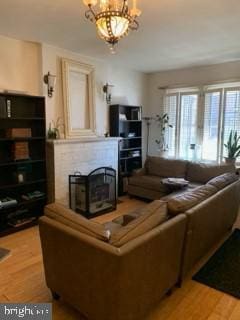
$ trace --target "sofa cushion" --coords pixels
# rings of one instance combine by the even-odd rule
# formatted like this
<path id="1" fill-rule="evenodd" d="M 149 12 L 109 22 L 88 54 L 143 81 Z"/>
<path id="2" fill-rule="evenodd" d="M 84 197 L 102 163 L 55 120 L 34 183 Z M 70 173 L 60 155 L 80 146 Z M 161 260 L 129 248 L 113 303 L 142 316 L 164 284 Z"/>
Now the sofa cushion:
<path id="1" fill-rule="evenodd" d="M 235 166 L 231 164 L 214 165 L 210 164 L 189 162 L 188 166 L 186 179 L 190 181 L 198 182 L 202 183 L 206 183 L 213 178 L 222 174 L 229 172 L 234 173 L 235 171 Z"/>
<path id="2" fill-rule="evenodd" d="M 176 215 L 180 213 L 184 213 L 184 212 L 210 197 L 210 196 L 214 194 L 218 191 L 214 186 L 210 185 L 205 185 L 195 189 L 192 191 L 186 192 L 179 195 L 173 195 L 172 197 L 168 197 L 168 208 L 169 214 L 174 215 Z"/>
<path id="3" fill-rule="evenodd" d="M 142 176 L 133 176 L 129 178 L 129 184 L 132 185 L 136 186 L 140 186 L 145 189 L 148 189 L 158 191 L 163 193 L 167 193 L 168 191 L 167 187 L 161 183 L 163 178 L 162 178 L 158 176 L 148 175 L 144 175 Z"/>
<path id="4" fill-rule="evenodd" d="M 145 166 L 148 175 L 154 175 L 166 178 L 166 177 L 185 178 L 187 167 L 187 161 L 174 159 L 168 159 L 157 157 L 148 157 L 146 161 Z"/>
<path id="5" fill-rule="evenodd" d="M 232 173 L 225 173 L 225 174 L 218 176 L 210 180 L 207 184 L 215 187 L 219 190 L 223 189 L 224 188 L 230 184 L 238 180 L 239 178 L 236 174 Z"/>
<path id="6" fill-rule="evenodd" d="M 199 183 L 189 183 L 189 185 L 185 188 L 180 189 L 173 192 L 161 198 L 161 201 L 165 201 L 167 202 L 175 196 L 184 195 L 184 194 L 190 192 L 191 190 L 191 192 L 197 188 L 201 186 L 203 186 L 203 184 Z"/>
<path id="7" fill-rule="evenodd" d="M 44 212 L 46 216 L 56 221 L 64 224 L 80 232 L 93 237 L 99 239 L 99 240 L 108 241 L 110 236 L 108 231 L 105 230 L 104 226 L 98 223 L 89 220 L 69 209 L 60 204 L 54 203 L 53 204 L 47 205 L 45 208 Z"/>
<path id="8" fill-rule="evenodd" d="M 135 219 L 134 219 L 126 225 L 122 227 L 111 235 L 110 242 L 113 246 L 120 247 L 128 242 L 147 232 L 151 230 L 155 227 L 166 221 L 168 219 L 167 208 L 167 203 L 157 200 L 145 206 L 142 213 Z"/>

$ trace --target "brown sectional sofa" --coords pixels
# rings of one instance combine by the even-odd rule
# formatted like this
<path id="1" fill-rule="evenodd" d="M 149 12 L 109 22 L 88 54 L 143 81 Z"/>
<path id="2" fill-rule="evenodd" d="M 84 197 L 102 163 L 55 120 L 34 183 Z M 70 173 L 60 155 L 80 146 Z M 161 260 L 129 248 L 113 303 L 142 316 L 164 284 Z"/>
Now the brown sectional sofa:
<path id="1" fill-rule="evenodd" d="M 236 219 L 238 211 L 240 198 L 240 181 L 234 173 L 221 174 L 226 171 L 233 171 L 230 167 L 212 166 L 210 171 L 209 166 L 184 162 L 171 162 L 168 166 L 166 161 L 164 171 L 159 173 L 157 165 L 149 170 L 148 163 L 145 168 L 146 172 L 153 174 L 161 179 L 164 173 L 173 176 L 170 171 L 173 165 L 175 175 L 179 177 L 186 177 L 193 182 L 191 188 L 170 194 L 157 190 L 153 191 L 164 196 L 161 200 L 155 201 L 104 225 L 100 225 L 88 220 L 57 204 L 48 205 L 45 210 L 45 216 L 40 219 L 40 232 L 47 285 L 52 291 L 57 293 L 66 301 L 73 305 L 90 320 L 128 320 L 143 319 L 145 315 L 159 300 L 165 293 L 184 278 L 198 261 L 219 241 L 230 231 Z M 158 159 L 154 159 L 154 164 L 158 164 Z"/>
<path id="2" fill-rule="evenodd" d="M 227 173 L 212 179 L 203 186 L 188 191 L 171 194 L 161 199 L 168 202 L 168 211 L 171 216 L 175 216 L 184 213 L 187 218 L 187 228 L 184 249 L 181 273 L 180 279 L 183 279 L 199 260 L 219 241 L 231 230 L 233 225 L 237 218 L 239 208 L 240 196 L 240 181 L 237 175 L 229 173 Z"/>
<path id="3" fill-rule="evenodd" d="M 235 172 L 234 166 L 230 164 L 215 165 L 191 162 L 183 160 L 173 159 L 168 159 L 156 157 L 148 157 L 145 163 L 144 168 L 137 171 L 135 173 L 129 180 L 128 191 L 129 195 L 136 196 L 151 200 L 159 199 L 169 193 L 168 188 L 161 183 L 163 178 L 175 177 L 176 178 L 184 178 L 190 182 L 189 188 L 194 188 L 203 184 L 204 184 L 213 178 L 227 172 Z"/>
<path id="4" fill-rule="evenodd" d="M 48 286 L 56 298 L 56 293 L 61 296 L 64 300 L 78 309 L 89 320 L 142 320 L 146 314 L 179 280 L 179 273 L 186 229 L 186 216 L 181 214 L 171 219 L 165 218 L 162 209 L 156 209 L 155 205 L 149 209 L 149 204 L 145 210 L 141 210 L 140 224 L 138 228 L 139 236 L 136 236 L 136 222 L 132 221 L 132 227 L 126 226 L 124 232 L 120 229 L 113 239 L 117 246 L 112 245 L 107 239 L 106 227 L 95 223 L 75 214 L 59 205 L 53 204 L 45 208 L 45 216 L 41 218 L 39 223 L 46 280 Z M 130 233 L 134 234 L 132 240 L 128 241 Z M 125 240 L 124 244 L 119 247 L 119 241 Z M 162 216 L 159 220 L 156 216 L 156 212 Z M 152 224 L 154 218 L 157 225 Z M 76 226 L 72 225 L 74 219 Z M 144 231 L 144 225 L 148 226 Z"/>

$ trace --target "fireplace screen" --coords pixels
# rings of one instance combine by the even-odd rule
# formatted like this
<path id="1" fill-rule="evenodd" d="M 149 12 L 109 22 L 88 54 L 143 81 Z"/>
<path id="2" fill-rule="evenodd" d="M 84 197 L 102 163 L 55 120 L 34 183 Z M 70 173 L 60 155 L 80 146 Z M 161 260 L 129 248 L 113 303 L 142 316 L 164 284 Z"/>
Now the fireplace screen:
<path id="1" fill-rule="evenodd" d="M 113 168 L 103 167 L 95 170 L 88 175 L 75 174 L 69 176 L 69 196 L 70 208 L 76 212 L 80 213 L 89 218 L 99 215 L 103 213 L 112 211 L 116 209 L 116 172 Z"/>

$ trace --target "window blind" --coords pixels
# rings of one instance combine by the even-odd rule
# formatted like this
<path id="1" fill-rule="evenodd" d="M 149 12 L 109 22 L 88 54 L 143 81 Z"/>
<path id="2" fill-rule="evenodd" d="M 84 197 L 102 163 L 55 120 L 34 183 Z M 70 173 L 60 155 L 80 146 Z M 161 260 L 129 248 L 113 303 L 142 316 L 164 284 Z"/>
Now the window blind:
<path id="1" fill-rule="evenodd" d="M 237 89 L 228 89 L 225 91 L 224 108 L 224 112 L 223 131 L 222 148 L 223 152 L 223 156 L 227 156 L 227 151 L 225 147 L 224 148 L 224 143 L 226 143 L 229 137 L 231 130 L 234 130 L 238 132 L 238 136 L 240 133 L 240 88 L 235 88 Z"/>
<path id="2" fill-rule="evenodd" d="M 212 160 L 217 161 L 218 155 L 218 149 L 219 127 L 220 110 L 221 96 L 221 91 L 214 91 L 212 92 L 206 92 L 204 96 L 204 120 L 203 127 L 202 150 L 202 160 Z"/>
<path id="3" fill-rule="evenodd" d="M 227 141 L 231 130 L 236 130 L 240 136 L 240 82 L 234 84 L 232 83 L 221 84 L 213 86 L 204 86 L 197 88 L 180 88 L 168 90 L 165 96 L 165 109 L 161 111 L 169 113 L 170 122 L 173 126 L 173 129 L 168 131 L 166 137 L 169 148 L 169 156 L 173 156 L 191 160 L 216 161 L 224 161 L 223 157 L 227 156 L 227 151 L 224 145 Z M 240 156 L 238 161 L 240 164 Z"/>
<path id="4" fill-rule="evenodd" d="M 169 124 L 172 125 L 172 128 L 168 128 L 167 132 L 166 133 L 166 140 L 168 147 L 168 155 L 173 158 L 176 154 L 175 155 L 176 149 L 176 135 L 177 115 L 177 96 L 178 95 L 174 94 L 172 95 L 168 95 L 165 97 L 164 112 L 168 114 L 169 118 Z"/>
<path id="5" fill-rule="evenodd" d="M 197 114 L 198 98 L 198 94 L 182 94 L 180 102 L 180 127 L 179 150 L 179 154 L 180 158 L 189 159 L 195 159 L 195 153 L 196 149 L 195 149 L 197 141 Z"/>

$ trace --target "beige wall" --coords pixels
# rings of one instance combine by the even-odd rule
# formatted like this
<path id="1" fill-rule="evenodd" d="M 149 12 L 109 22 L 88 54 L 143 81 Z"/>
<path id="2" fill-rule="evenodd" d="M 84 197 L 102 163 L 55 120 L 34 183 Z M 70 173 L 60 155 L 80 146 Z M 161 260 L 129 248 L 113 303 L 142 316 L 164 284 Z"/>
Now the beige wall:
<path id="1" fill-rule="evenodd" d="M 39 44 L 12 39 L 0 36 L 0 90 L 12 90 L 25 91 L 30 94 L 41 94 L 42 89 L 41 84 L 40 78 L 41 72 L 41 47 Z"/>
<path id="2" fill-rule="evenodd" d="M 97 134 L 102 135 L 109 130 L 108 116 L 109 112 L 102 89 L 103 85 L 107 82 L 114 85 L 112 103 L 119 103 L 145 106 L 147 87 L 147 76 L 143 73 L 128 69 L 123 66 L 83 56 L 69 51 L 44 44 L 33 43 L 0 36 L 0 90 L 14 90 L 27 92 L 29 94 L 42 95 L 46 96 L 46 107 L 47 127 L 51 120 L 55 120 L 59 117 L 64 118 L 63 109 L 62 81 L 61 64 L 61 58 L 63 57 L 90 64 L 95 66 L 96 74 L 96 120 Z M 43 75 L 49 71 L 57 76 L 57 83 L 53 97 L 52 99 L 47 96 L 47 87 L 43 82 Z"/>
<path id="3" fill-rule="evenodd" d="M 112 99 L 112 103 L 117 103 L 139 105 L 145 105 L 146 89 L 147 87 L 146 82 L 147 76 L 143 73 L 127 69 L 122 66 L 111 64 L 104 61 L 91 58 L 59 48 L 47 45 L 42 45 L 42 54 L 43 74 L 45 74 L 49 71 L 57 76 L 56 90 L 52 98 L 47 98 L 47 89 L 45 85 L 43 89 L 46 97 L 47 113 L 47 123 L 58 118 L 59 117 L 64 118 L 63 104 L 62 87 L 61 58 L 66 58 L 95 66 L 96 80 L 96 127 L 98 135 L 102 135 L 109 130 L 108 117 L 109 108 L 106 103 L 102 89 L 103 85 L 107 82 L 114 85 Z"/>
<path id="4" fill-rule="evenodd" d="M 233 80 L 240 80 L 240 61 L 233 62 L 213 65 L 209 66 L 188 68 L 184 69 L 174 70 L 163 72 L 148 74 L 148 99 L 149 103 L 147 111 L 149 115 L 154 115 L 159 114 L 160 110 L 162 91 L 157 88 L 162 87 L 184 87 L 197 86 L 211 84 Z M 157 154 L 156 145 L 154 142 L 158 135 L 158 129 L 154 124 L 151 129 L 150 148 L 150 154 Z"/>

